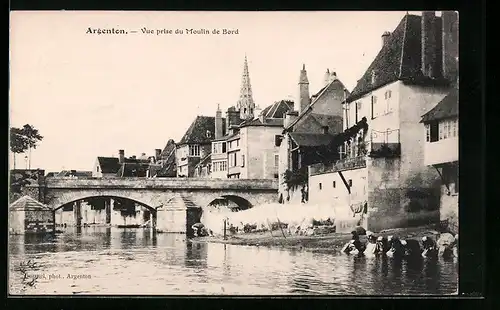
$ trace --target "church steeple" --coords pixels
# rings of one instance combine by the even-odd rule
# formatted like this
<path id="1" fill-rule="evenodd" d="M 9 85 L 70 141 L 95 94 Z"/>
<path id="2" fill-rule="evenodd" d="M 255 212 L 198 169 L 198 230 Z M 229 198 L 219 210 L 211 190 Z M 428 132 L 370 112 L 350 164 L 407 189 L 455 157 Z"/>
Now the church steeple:
<path id="1" fill-rule="evenodd" d="M 253 99 L 248 67 L 247 57 L 245 56 L 244 65 L 242 78 L 242 82 L 240 92 L 240 97 L 238 101 L 237 106 L 240 112 L 240 119 L 250 119 L 254 117 L 255 103 Z"/>

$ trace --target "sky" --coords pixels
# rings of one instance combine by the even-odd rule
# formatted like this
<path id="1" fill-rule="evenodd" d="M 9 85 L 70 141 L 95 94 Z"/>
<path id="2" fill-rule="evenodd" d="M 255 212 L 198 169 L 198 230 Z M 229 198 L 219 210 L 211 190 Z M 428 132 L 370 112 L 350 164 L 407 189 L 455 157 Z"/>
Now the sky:
<path id="1" fill-rule="evenodd" d="M 36 127 L 45 138 L 31 154 L 31 167 L 54 171 L 66 169 L 92 170 L 97 156 L 118 156 L 118 149 L 124 149 L 126 156 L 146 154 L 153 155 L 156 148 L 163 149 L 169 139 L 179 141 L 197 115 L 214 116 L 218 103 L 223 111 L 238 101 L 245 54 L 248 60 L 250 78 L 255 103 L 263 108 L 280 99 L 296 99 L 300 69 L 305 63 L 312 95 L 322 88 L 325 70 L 333 71 L 350 91 L 378 53 L 382 45 L 381 33 L 394 30 L 406 12 L 196 12 L 73 12 L 69 11 L 45 12 L 13 11 L 10 16 L 10 126 L 19 127 L 27 123 Z M 238 30 L 238 34 L 187 34 L 185 29 L 220 29 Z M 124 29 L 129 34 L 87 34 L 89 29 Z M 24 155 L 18 156 L 16 168 L 26 168 Z M 157 30 L 172 30 L 173 34 L 157 34 Z M 143 34 L 142 28 L 153 30 L 154 34 Z M 184 29 L 184 34 L 175 34 L 175 29 Z M 13 162 L 11 153 L 10 164 L 12 169 Z"/>

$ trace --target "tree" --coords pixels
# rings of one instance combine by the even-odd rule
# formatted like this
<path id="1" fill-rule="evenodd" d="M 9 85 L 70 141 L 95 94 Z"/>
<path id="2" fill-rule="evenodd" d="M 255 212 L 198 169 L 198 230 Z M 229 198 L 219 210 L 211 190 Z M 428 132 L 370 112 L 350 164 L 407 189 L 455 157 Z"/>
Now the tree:
<path id="1" fill-rule="evenodd" d="M 10 148 L 14 155 L 14 169 L 16 164 L 16 154 L 24 153 L 27 151 L 29 152 L 28 156 L 29 160 L 29 168 L 31 165 L 31 149 L 36 149 L 38 143 L 44 138 L 39 133 L 38 129 L 33 126 L 29 124 L 25 124 L 22 128 L 10 127 Z"/>
<path id="2" fill-rule="evenodd" d="M 14 170 L 16 167 L 16 154 L 20 154 L 25 152 L 29 147 L 28 146 L 28 142 L 26 138 L 23 133 L 22 129 L 14 127 L 10 127 L 10 150 L 13 152 L 14 156 Z"/>

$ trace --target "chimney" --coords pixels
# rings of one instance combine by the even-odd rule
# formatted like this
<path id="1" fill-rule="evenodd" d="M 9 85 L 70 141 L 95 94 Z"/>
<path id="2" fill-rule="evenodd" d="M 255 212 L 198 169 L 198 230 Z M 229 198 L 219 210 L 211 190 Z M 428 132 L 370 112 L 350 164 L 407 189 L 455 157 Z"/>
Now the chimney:
<path id="1" fill-rule="evenodd" d="M 237 125 L 231 125 L 229 128 L 229 134 L 231 135 L 235 134 L 236 130 L 238 127 Z"/>
<path id="2" fill-rule="evenodd" d="M 297 111 L 289 111 L 289 112 L 285 114 L 284 124 L 284 128 L 288 128 L 298 116 L 299 114 L 299 112 Z"/>
<path id="3" fill-rule="evenodd" d="M 299 83 L 298 82 L 299 88 L 299 93 L 298 97 L 299 107 L 299 111 L 301 114 L 310 103 L 309 82 L 307 76 L 307 72 L 305 68 L 305 64 L 303 64 L 303 68 L 300 72 Z"/>
<path id="4" fill-rule="evenodd" d="M 382 47 L 384 47 L 387 43 L 390 37 L 391 33 L 389 31 L 385 31 L 382 35 L 381 37 L 382 39 Z"/>
<path id="5" fill-rule="evenodd" d="M 330 78 L 330 82 L 332 82 L 336 80 L 337 80 L 337 76 L 336 72 L 332 72 Z"/>
<path id="6" fill-rule="evenodd" d="M 442 60 L 443 76 L 452 83 L 456 83 L 458 79 L 458 18 L 458 13 L 453 11 L 443 11 L 441 15 L 442 23 Z"/>
<path id="7" fill-rule="evenodd" d="M 155 160 L 158 161 L 161 159 L 161 154 L 162 150 L 160 149 L 155 149 Z"/>
<path id="8" fill-rule="evenodd" d="M 239 125 L 240 121 L 241 121 L 240 117 L 240 113 L 233 107 L 229 107 L 226 113 L 226 128 L 229 132 L 230 127 L 234 125 Z"/>
<path id="9" fill-rule="evenodd" d="M 441 27 L 436 21 L 436 15 L 435 11 L 423 11 L 421 21 L 421 69 L 424 76 L 432 78 L 438 78 L 440 75 L 441 62 L 440 51 L 441 39 L 440 31 Z"/>
<path id="10" fill-rule="evenodd" d="M 124 150 L 119 150 L 119 163 L 122 164 L 124 163 L 125 159 L 125 155 Z"/>
<path id="11" fill-rule="evenodd" d="M 223 134 L 222 113 L 220 109 L 220 105 L 218 103 L 215 118 L 215 139 L 218 139 L 222 137 L 223 135 Z"/>
<path id="12" fill-rule="evenodd" d="M 260 117 L 262 112 L 262 110 L 260 106 L 261 105 L 257 105 L 255 108 L 254 112 L 254 116 L 256 117 Z"/>
<path id="13" fill-rule="evenodd" d="M 329 70 L 327 67 L 327 69 L 324 76 L 324 84 L 325 86 L 329 84 L 330 82 L 330 77 L 331 75 Z"/>

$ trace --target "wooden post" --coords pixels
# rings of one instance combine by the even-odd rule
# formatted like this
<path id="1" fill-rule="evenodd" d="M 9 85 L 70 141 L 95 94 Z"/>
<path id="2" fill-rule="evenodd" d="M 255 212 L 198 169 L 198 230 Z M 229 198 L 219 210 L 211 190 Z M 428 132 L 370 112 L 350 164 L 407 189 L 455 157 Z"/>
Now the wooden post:
<path id="1" fill-rule="evenodd" d="M 226 225 L 227 221 L 226 223 L 226 219 L 224 219 L 224 225 L 223 234 L 224 232 L 223 237 L 224 238 L 222 239 L 227 240 Z"/>
<path id="2" fill-rule="evenodd" d="M 53 219 L 53 233 L 56 233 L 56 212 L 54 209 L 52 212 L 53 217 L 52 215 Z"/>

